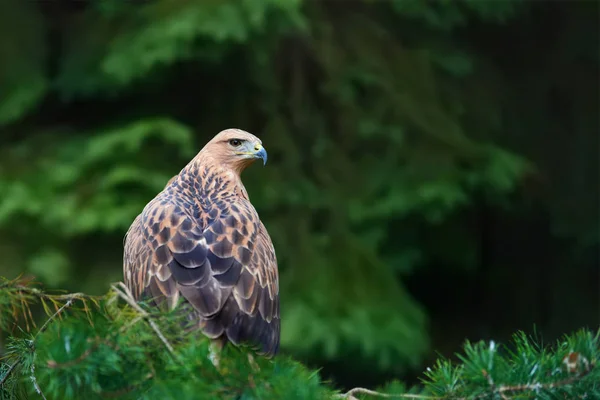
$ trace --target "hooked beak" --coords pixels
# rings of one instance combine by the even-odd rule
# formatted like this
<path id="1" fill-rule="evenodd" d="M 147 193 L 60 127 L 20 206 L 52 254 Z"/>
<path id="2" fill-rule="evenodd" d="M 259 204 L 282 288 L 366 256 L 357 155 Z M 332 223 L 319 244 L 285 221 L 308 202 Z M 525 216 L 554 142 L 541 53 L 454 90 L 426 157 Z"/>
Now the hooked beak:
<path id="1" fill-rule="evenodd" d="M 267 159 L 267 153 L 263 146 L 260 144 L 256 144 L 254 148 L 254 157 L 263 160 L 263 165 L 266 165 Z"/>

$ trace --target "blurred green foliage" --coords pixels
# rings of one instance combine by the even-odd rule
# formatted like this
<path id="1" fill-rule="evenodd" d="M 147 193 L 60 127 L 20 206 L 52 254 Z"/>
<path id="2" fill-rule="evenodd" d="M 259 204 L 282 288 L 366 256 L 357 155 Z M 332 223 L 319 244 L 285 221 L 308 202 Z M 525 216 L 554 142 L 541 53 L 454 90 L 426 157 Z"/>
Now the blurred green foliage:
<path id="1" fill-rule="evenodd" d="M 546 5 L 517 1 L 370 1 L 326 2 L 290 0 L 99 2 L 29 2 L 6 0 L 0 6 L 0 234 L 0 270 L 6 277 L 29 271 L 49 285 L 102 294 L 110 281 L 121 280 L 122 236 L 140 210 L 213 134 L 227 127 L 240 127 L 260 136 L 270 154 L 269 166 L 247 170 L 244 179 L 252 199 L 273 238 L 280 262 L 284 351 L 318 363 L 361 358 L 352 368 L 398 373 L 420 365 L 430 350 L 430 321 L 422 299 L 437 298 L 436 289 L 406 290 L 406 278 L 434 266 L 474 272 L 482 269 L 481 234 L 467 222 L 483 206 L 501 219 L 509 209 L 526 225 L 537 217 L 530 210 L 544 210 L 553 237 L 568 239 L 567 250 L 531 248 L 531 254 L 554 251 L 535 263 L 555 258 L 562 267 L 547 266 L 551 293 L 572 290 L 557 286 L 590 265 L 573 260 L 598 244 L 597 48 L 593 1 Z M 514 283 L 510 271 L 520 271 L 536 259 L 532 254 L 517 261 L 493 261 L 486 282 L 490 297 Z M 553 296 L 548 312 L 561 318 L 557 307 L 581 305 Z M 537 295 L 530 290 L 517 301 Z M 454 286 L 455 293 L 471 290 Z"/>

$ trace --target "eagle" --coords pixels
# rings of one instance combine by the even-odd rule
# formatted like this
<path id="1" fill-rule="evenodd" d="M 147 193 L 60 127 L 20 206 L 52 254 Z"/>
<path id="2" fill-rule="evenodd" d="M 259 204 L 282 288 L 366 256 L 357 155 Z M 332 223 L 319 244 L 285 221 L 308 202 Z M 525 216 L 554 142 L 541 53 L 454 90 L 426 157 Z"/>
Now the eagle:
<path id="1" fill-rule="evenodd" d="M 269 358 L 278 353 L 280 336 L 279 289 L 277 259 L 272 241 L 248 195 L 241 179 L 242 171 L 257 160 L 267 161 L 267 153 L 258 137 L 239 129 L 226 129 L 215 135 L 186 166 L 149 202 L 135 219 L 125 235 L 123 263 L 124 281 L 136 300 L 147 298 L 156 306 L 172 309 L 183 303 L 186 316 L 194 329 L 198 329 L 220 348 L 229 342 L 235 345 L 248 344 L 261 354 Z"/>

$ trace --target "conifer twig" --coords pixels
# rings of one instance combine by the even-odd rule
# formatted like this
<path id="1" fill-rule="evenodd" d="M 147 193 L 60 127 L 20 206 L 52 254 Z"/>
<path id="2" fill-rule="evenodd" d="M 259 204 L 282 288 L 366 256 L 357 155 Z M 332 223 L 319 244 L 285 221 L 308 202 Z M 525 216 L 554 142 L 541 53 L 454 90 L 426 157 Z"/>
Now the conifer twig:
<path id="1" fill-rule="evenodd" d="M 45 400 L 47 400 L 39 385 L 35 376 L 35 358 L 36 354 L 34 348 L 33 359 L 33 360 L 31 364 L 31 373 L 30 378 L 35 389 L 38 394 Z M 32 343 L 33 347 L 34 343 Z"/>
<path id="2" fill-rule="evenodd" d="M 531 390 L 548 389 L 554 388 L 567 385 L 574 383 L 578 381 L 589 374 L 592 369 L 589 369 L 577 375 L 560 381 L 547 383 L 543 384 L 541 383 L 537 383 L 523 384 L 508 386 L 502 386 L 498 387 L 496 391 L 501 394 L 505 392 L 519 392 Z"/>
<path id="3" fill-rule="evenodd" d="M 64 297 L 70 299 L 62 306 L 52 315 L 49 317 L 35 335 L 31 341 L 31 345 L 34 349 L 34 358 L 35 356 L 35 341 L 40 333 L 44 332 L 52 321 L 66 309 L 72 305 L 74 300 L 82 294 L 76 293 Z M 19 358 L 11 365 L 5 374 L 0 381 L 0 387 L 5 383 L 8 378 L 18 365 L 22 362 L 22 358 Z M 35 389 L 42 397 L 42 398 L 46 399 L 39 386 L 35 377 L 34 372 L 34 365 L 32 362 L 31 371 L 31 379 Z"/>
<path id="4" fill-rule="evenodd" d="M 52 321 L 58 316 L 67 308 L 71 306 L 79 294 L 78 293 L 71 295 L 68 301 L 56 311 L 53 315 L 49 317 L 38 331 L 34 337 L 31 344 L 34 348 L 33 353 L 34 361 L 36 355 L 35 350 L 35 341 L 40 333 L 44 332 Z M 31 362 L 31 375 L 30 377 L 36 391 L 44 400 L 46 400 L 46 398 L 38 384 L 37 380 L 35 376 L 35 361 Z"/>
<path id="5" fill-rule="evenodd" d="M 34 340 L 38 337 L 39 334 L 44 332 L 52 321 L 61 313 L 67 308 L 71 306 L 76 297 L 73 296 L 51 316 L 49 317 L 35 335 Z M 73 295 L 77 295 L 79 294 L 75 294 Z"/>
<path id="6" fill-rule="evenodd" d="M 12 364 L 6 372 L 4 376 L 0 379 L 0 389 L 2 386 L 6 381 L 16 367 L 21 363 L 22 359 L 20 358 L 19 358 Z"/>
<path id="7" fill-rule="evenodd" d="M 583 372 L 569 378 L 555 382 L 543 383 L 534 383 L 511 385 L 494 385 L 491 389 L 492 393 L 496 393 L 503 399 L 509 399 L 504 392 L 517 392 L 534 391 L 542 389 L 548 389 L 555 388 L 575 383 L 592 372 L 592 367 Z M 479 399 L 487 397 L 490 393 L 484 393 L 474 398 Z M 461 400 L 465 400 L 467 399 L 461 398 Z"/>
<path id="8" fill-rule="evenodd" d="M 141 314 L 142 317 L 146 319 L 153 330 L 162 342 L 173 357 L 177 360 L 178 358 L 173 348 L 166 338 L 162 333 L 154 321 L 150 318 L 150 314 L 148 313 L 139 306 L 135 300 L 131 292 L 123 282 L 119 282 L 118 284 L 113 284 L 112 286 L 116 293 L 132 307 Z"/>
<path id="9" fill-rule="evenodd" d="M 44 298 L 56 300 L 65 300 L 81 298 L 88 298 L 92 299 L 98 296 L 93 296 L 87 295 L 83 293 L 69 293 L 61 295 L 59 294 L 49 294 L 40 289 L 26 285 L 31 283 L 22 283 L 23 279 L 18 278 L 13 280 L 7 281 L 9 280 L 4 281 L 0 286 L 3 290 L 7 290 L 17 292 L 34 296 L 40 298 Z"/>
<path id="10" fill-rule="evenodd" d="M 369 389 L 357 387 L 358 388 L 354 388 L 343 394 L 336 395 L 336 397 L 344 399 L 348 399 L 352 400 L 357 398 L 353 395 L 360 394 L 364 394 L 372 396 L 387 398 L 399 398 L 422 399 L 431 399 L 433 400 L 442 398 L 424 395 L 412 394 L 389 394 L 377 392 Z"/>

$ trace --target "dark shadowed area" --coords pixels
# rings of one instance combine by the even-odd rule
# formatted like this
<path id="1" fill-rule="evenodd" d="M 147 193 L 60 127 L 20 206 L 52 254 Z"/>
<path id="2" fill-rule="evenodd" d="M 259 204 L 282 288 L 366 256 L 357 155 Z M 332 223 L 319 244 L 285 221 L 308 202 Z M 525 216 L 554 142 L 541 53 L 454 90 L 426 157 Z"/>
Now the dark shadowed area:
<path id="1" fill-rule="evenodd" d="M 259 136 L 270 157 L 265 167 L 255 163 L 243 175 L 245 186 L 273 240 L 279 262 L 281 310 L 281 351 L 323 371 L 338 387 L 376 386 L 396 377 L 410 383 L 440 354 L 450 357 L 466 339 L 506 340 L 516 329 L 539 334 L 548 342 L 582 327 L 597 329 L 600 322 L 599 69 L 598 3 L 593 1 L 355 1 L 273 0 L 40 1 L 2 0 L 0 9 L 0 276 L 32 275 L 47 287 L 101 294 L 122 278 L 123 235 L 143 208 L 218 131 L 235 126 Z"/>

